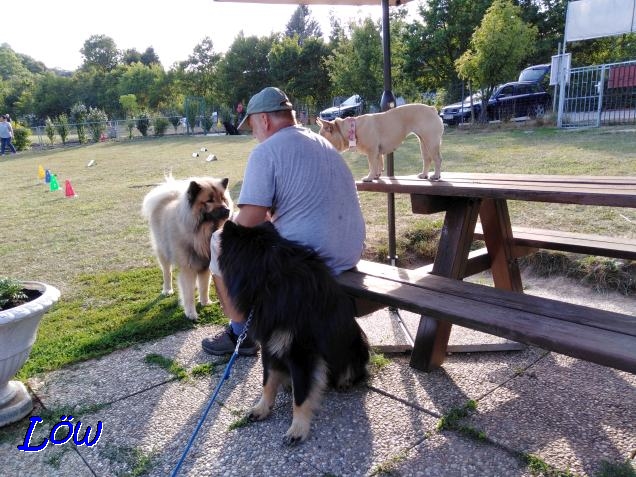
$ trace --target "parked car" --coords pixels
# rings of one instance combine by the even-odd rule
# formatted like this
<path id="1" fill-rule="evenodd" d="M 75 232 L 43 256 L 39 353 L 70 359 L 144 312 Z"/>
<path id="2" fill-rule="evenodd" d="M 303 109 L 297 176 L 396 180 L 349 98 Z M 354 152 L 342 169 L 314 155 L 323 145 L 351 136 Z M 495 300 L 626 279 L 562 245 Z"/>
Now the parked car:
<path id="1" fill-rule="evenodd" d="M 518 81 L 528 81 L 538 83 L 542 83 L 545 77 L 549 77 L 550 72 L 551 68 L 551 64 L 542 64 L 528 67 L 521 71 L 519 76 Z"/>
<path id="2" fill-rule="evenodd" d="M 443 122 L 449 125 L 454 125 L 471 121 L 471 96 L 467 96 L 462 102 L 455 103 L 445 106 L 440 110 L 439 115 L 442 119 Z M 472 95 L 472 109 L 474 112 L 475 119 L 477 120 L 481 111 L 481 93 L 476 93 Z"/>
<path id="3" fill-rule="evenodd" d="M 325 109 L 319 113 L 320 119 L 327 120 L 332 120 L 338 117 L 342 118 L 354 116 L 362 114 L 363 102 L 362 98 L 356 94 L 351 96 L 338 105 Z"/>
<path id="4" fill-rule="evenodd" d="M 532 118 L 542 118 L 551 105 L 551 97 L 537 82 L 511 82 L 502 85 L 495 89 L 488 102 L 487 107 L 487 114 L 488 120 L 503 120 L 520 117 L 528 116 Z"/>
<path id="5" fill-rule="evenodd" d="M 486 120 L 505 120 L 513 118 L 527 116 L 535 118 L 544 116 L 551 104 L 550 95 L 542 89 L 538 83 L 530 82 L 511 82 L 499 86 L 495 89 L 488 102 L 486 110 Z M 441 109 L 439 114 L 445 124 L 452 125 L 471 121 L 471 104 L 470 97 L 466 97 L 463 102 L 445 106 Z M 482 107 L 481 96 L 477 93 L 473 95 L 472 108 L 475 120 L 479 119 Z"/>
<path id="6" fill-rule="evenodd" d="M 541 86 L 542 89 L 549 91 L 550 89 L 550 82 L 551 64 L 541 64 L 528 67 L 521 71 L 518 81 L 529 81 L 537 83 Z"/>

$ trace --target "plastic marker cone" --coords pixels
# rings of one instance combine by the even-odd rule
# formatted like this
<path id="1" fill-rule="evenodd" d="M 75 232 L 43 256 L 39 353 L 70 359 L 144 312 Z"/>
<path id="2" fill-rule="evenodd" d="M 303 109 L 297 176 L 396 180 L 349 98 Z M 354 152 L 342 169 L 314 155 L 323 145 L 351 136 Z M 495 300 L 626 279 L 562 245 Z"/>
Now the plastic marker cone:
<path id="1" fill-rule="evenodd" d="M 95 160 L 91 160 L 87 163 L 87 167 L 91 167 L 95 164 Z"/>
<path id="2" fill-rule="evenodd" d="M 40 164 L 38 167 L 38 177 L 41 181 L 42 180 L 45 178 L 45 172 L 42 166 Z"/>
<path id="3" fill-rule="evenodd" d="M 76 197 L 76 195 L 72 187 L 70 180 L 65 180 L 65 196 L 68 197 Z"/>
<path id="4" fill-rule="evenodd" d="M 193 158 L 199 157 L 199 154 L 197 152 L 193 152 L 192 155 Z"/>
<path id="5" fill-rule="evenodd" d="M 201 152 L 207 152 L 207 148 L 205 147 L 203 147 L 199 150 L 201 150 Z"/>
<path id="6" fill-rule="evenodd" d="M 56 176 L 53 174 L 51 174 L 50 177 L 50 191 L 55 191 L 59 190 L 59 185 Z"/>
<path id="7" fill-rule="evenodd" d="M 45 175 L 45 183 L 50 183 L 51 178 L 51 174 L 49 170 L 47 169 L 46 168 Z"/>
<path id="8" fill-rule="evenodd" d="M 217 158 L 214 154 L 210 154 L 206 159 L 207 162 L 216 161 L 217 159 Z"/>

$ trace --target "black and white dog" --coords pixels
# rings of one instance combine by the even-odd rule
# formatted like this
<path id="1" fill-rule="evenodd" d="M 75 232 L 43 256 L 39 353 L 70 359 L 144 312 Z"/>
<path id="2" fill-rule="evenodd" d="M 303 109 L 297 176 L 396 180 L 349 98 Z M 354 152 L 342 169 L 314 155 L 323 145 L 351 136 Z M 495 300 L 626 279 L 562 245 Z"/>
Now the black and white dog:
<path id="1" fill-rule="evenodd" d="M 284 438 L 285 443 L 292 445 L 305 440 L 309 433 L 313 413 L 320 404 L 322 394 L 328 385 L 340 389 L 345 389 L 366 377 L 369 352 L 367 338 L 355 319 L 355 304 L 335 280 L 329 269 L 313 250 L 281 237 L 272 223 L 267 222 L 255 227 L 244 227 L 228 221 L 222 231 L 219 264 L 230 296 L 236 308 L 246 316 L 252 313 L 252 319 L 248 334 L 260 343 L 263 369 L 263 395 L 248 416 L 255 421 L 265 419 L 270 413 L 280 386 L 291 381 L 293 393 L 293 421 Z"/>

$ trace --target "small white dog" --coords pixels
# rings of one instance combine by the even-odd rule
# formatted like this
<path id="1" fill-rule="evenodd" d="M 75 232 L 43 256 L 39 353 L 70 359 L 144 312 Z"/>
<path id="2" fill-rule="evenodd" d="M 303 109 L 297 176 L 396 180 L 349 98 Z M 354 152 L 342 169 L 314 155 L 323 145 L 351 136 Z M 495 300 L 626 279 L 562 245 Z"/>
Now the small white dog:
<path id="1" fill-rule="evenodd" d="M 331 122 L 317 118 L 317 122 L 321 128 L 319 133 L 330 141 L 340 153 L 355 146 L 359 152 L 367 155 L 369 164 L 369 174 L 361 180 L 368 182 L 379 178 L 384 168 L 384 155 L 393 152 L 404 140 L 408 134 L 414 133 L 419 139 L 423 168 L 418 177 L 424 179 L 429 178 L 428 173 L 432 162 L 434 162 L 435 172 L 429 179 L 436 180 L 440 178 L 442 157 L 440 151 L 444 125 L 437 112 L 436 108 L 422 104 L 408 104 L 380 113 L 362 115 L 354 118 L 337 118 Z"/>

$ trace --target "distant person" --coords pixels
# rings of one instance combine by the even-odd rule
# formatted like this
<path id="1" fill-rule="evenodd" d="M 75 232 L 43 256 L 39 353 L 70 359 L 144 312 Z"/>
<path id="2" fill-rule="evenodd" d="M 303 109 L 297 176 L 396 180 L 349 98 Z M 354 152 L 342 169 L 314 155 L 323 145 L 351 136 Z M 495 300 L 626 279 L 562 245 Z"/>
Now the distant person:
<path id="1" fill-rule="evenodd" d="M 12 143 L 12 141 L 14 134 L 11 124 L 7 119 L 8 115 L 0 115 L 0 138 L 1 144 L 0 155 L 5 156 L 5 150 L 8 146 L 12 153 L 15 154 L 18 153 Z"/>
<path id="2" fill-rule="evenodd" d="M 242 101 L 239 101 L 236 108 L 237 118 L 236 122 L 237 126 L 241 123 L 244 117 L 244 106 Z"/>

